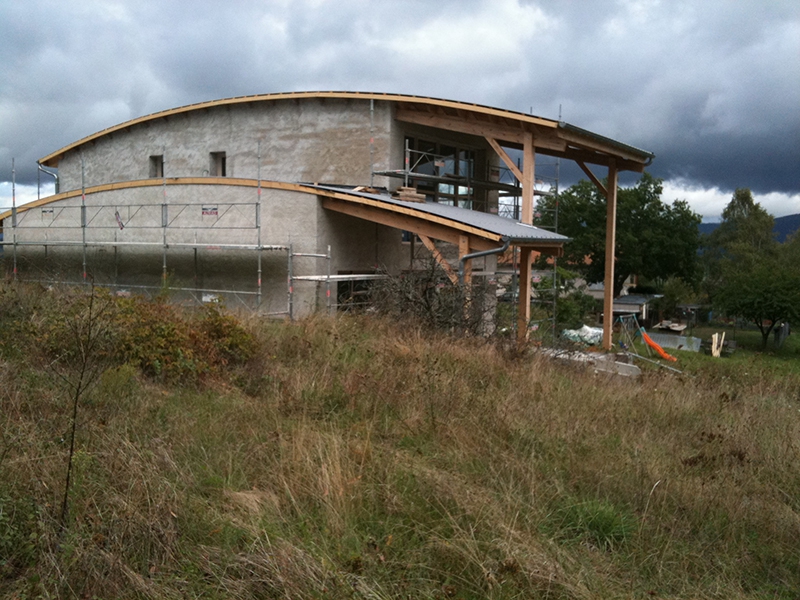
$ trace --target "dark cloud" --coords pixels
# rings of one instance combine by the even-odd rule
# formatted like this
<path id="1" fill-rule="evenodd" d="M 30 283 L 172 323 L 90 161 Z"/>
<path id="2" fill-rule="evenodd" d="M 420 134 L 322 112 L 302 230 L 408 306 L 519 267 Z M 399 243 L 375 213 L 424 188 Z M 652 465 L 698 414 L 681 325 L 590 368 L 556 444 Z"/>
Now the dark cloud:
<path id="1" fill-rule="evenodd" d="M 35 159 L 90 133 L 128 119 L 173 106 L 227 96 L 307 89 L 339 89 L 389 91 L 446 97 L 557 117 L 560 109 L 566 121 L 657 153 L 652 173 L 693 186 L 726 191 L 745 185 L 760 193 L 781 192 L 800 199 L 800 5 L 794 0 L 669 0 L 593 0 L 553 2 L 541 0 L 351 1 L 317 0 L 157 2 L 153 0 L 87 0 L 77 3 L 30 0 L 0 3 L 0 181 L 10 178 L 10 157 L 16 157 L 18 180 L 30 183 L 36 180 Z M 565 168 L 566 178 L 581 175 Z"/>

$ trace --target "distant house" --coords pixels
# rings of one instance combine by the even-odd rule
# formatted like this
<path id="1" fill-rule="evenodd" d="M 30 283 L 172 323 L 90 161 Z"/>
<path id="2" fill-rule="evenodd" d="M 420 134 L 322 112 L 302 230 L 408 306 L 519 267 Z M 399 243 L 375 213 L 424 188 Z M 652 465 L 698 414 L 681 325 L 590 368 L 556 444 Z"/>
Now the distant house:
<path id="1" fill-rule="evenodd" d="M 614 299 L 613 310 L 615 318 L 622 315 L 636 315 L 641 324 L 649 323 L 655 315 L 651 315 L 650 302 L 663 296 L 661 295 L 639 294 L 630 294 L 628 295 L 620 296 Z"/>

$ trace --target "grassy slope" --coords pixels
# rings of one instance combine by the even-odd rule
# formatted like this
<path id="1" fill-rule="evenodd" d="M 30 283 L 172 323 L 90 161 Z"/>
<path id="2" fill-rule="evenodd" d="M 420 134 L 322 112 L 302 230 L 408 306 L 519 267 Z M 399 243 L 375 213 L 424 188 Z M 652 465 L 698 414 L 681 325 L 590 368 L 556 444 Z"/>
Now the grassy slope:
<path id="1" fill-rule="evenodd" d="M 210 349 L 187 332 L 209 328 L 178 311 L 137 339 L 140 322 L 120 320 L 106 332 L 111 346 L 134 343 L 186 345 L 179 354 L 184 371 L 148 370 L 146 361 L 120 365 L 115 353 L 96 387 L 81 401 L 68 530 L 59 537 L 57 523 L 65 466 L 69 409 L 54 369 L 42 370 L 58 337 L 53 308 L 64 302 L 5 293 L 2 327 L 15 333 L 0 343 L 0 595 L 7 597 L 184 598 L 795 598 L 800 592 L 800 460 L 800 387 L 795 376 L 732 369 L 719 376 L 708 367 L 695 379 L 648 373 L 641 382 L 601 378 L 529 356 L 513 357 L 477 340 L 456 340 L 372 318 L 318 319 L 289 323 L 250 320 L 243 325 L 254 336 L 248 361 L 202 354 Z M 241 331 L 229 327 L 214 342 L 244 344 Z M 145 311 L 136 318 L 159 319 L 159 311 Z"/>

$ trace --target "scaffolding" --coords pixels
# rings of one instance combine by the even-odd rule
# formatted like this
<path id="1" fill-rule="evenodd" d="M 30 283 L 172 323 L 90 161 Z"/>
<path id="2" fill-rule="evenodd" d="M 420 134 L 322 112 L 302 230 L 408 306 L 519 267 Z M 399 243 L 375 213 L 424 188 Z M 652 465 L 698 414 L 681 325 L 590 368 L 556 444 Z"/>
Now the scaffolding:
<path id="1" fill-rule="evenodd" d="M 473 189 L 480 188 L 498 192 L 497 215 L 519 221 L 521 213 L 522 192 L 520 182 L 509 167 L 503 166 L 491 168 L 496 172 L 491 181 L 475 179 L 471 170 L 465 175 L 448 173 L 440 174 L 440 168 L 449 157 L 411 149 L 406 138 L 404 150 L 404 168 L 395 170 L 374 170 L 373 164 L 371 179 L 376 175 L 403 179 L 404 186 L 422 183 L 451 186 L 468 191 L 471 198 Z M 554 206 L 549 208 L 539 203 L 534 214 L 534 225 L 558 233 L 558 199 L 560 171 L 560 158 L 537 157 L 534 197 L 556 197 Z M 529 326 L 533 332 L 543 332 L 542 325 L 547 325 L 554 343 L 556 339 L 558 286 L 557 257 L 549 259 L 551 267 L 545 273 L 532 277 L 538 293 L 530 302 L 548 311 L 548 316 L 530 320 Z M 499 269 L 494 274 L 499 277 L 507 277 L 511 280 L 512 298 L 516 298 L 518 293 L 518 248 L 513 248 L 511 259 L 511 271 Z M 457 192 L 455 201 L 463 208 L 474 209 L 472 200 L 461 202 Z M 411 267 L 416 257 L 414 239 L 411 235 Z M 517 168 L 521 169 L 521 157 L 517 157 Z M 516 328 L 516 317 L 512 325 Z M 422 168 L 432 172 L 423 172 Z M 372 153 L 372 139 L 370 149 Z"/>
<path id="2" fill-rule="evenodd" d="M 266 245 L 261 243 L 260 203 L 208 203 L 97 205 L 86 205 L 82 198 L 81 206 L 58 206 L 46 205 L 20 212 L 13 206 L 11 212 L 11 240 L 3 239 L 0 243 L 4 248 L 11 248 L 13 256 L 12 279 L 21 278 L 19 255 L 24 248 L 40 248 L 42 264 L 37 273 L 30 273 L 24 280 L 50 285 L 56 284 L 73 285 L 87 283 L 91 273 L 96 282 L 112 289 L 136 289 L 142 293 L 185 292 L 199 298 L 213 294 L 230 295 L 257 309 L 261 308 L 263 295 L 262 264 L 263 252 L 288 251 L 289 245 Z M 199 284 L 199 258 L 203 251 L 216 253 L 235 252 L 252 252 L 257 257 L 252 289 L 210 288 Z M 119 281 L 125 275 L 119 271 L 123 250 L 134 252 L 148 251 L 161 254 L 161 280 L 159 284 L 142 285 Z M 189 251 L 192 261 L 192 285 L 177 285 L 169 280 L 170 251 Z M 48 270 L 55 249 L 72 249 L 80 254 L 81 269 L 62 272 Z M 214 237 L 220 232 L 234 233 L 240 230 L 256 232 L 251 243 L 224 243 Z M 135 230 L 140 240 L 120 240 L 120 231 Z M 111 260 L 90 260 L 90 250 L 111 256 Z M 21 228 L 34 239 L 20 239 Z M 203 222 L 195 223 L 198 212 Z M 251 297 L 251 302 L 244 302 L 243 297 Z"/>
<path id="3" fill-rule="evenodd" d="M 453 188 L 454 192 L 448 192 L 448 196 L 453 198 L 461 208 L 474 209 L 474 190 L 479 189 L 498 192 L 511 195 L 518 193 L 518 188 L 514 183 L 502 181 L 493 181 L 474 177 L 473 168 L 459 166 L 459 173 L 446 172 L 448 163 L 461 160 L 450 155 L 443 155 L 410 148 L 408 139 L 406 139 L 404 150 L 404 165 L 403 169 L 371 171 L 373 176 L 379 176 L 402 179 L 405 187 L 419 183 L 431 184 L 440 190 L 444 188 Z M 467 173 L 460 173 L 462 167 Z"/>
<path id="4" fill-rule="evenodd" d="M 256 203 L 217 203 L 212 209 L 206 202 L 156 205 L 125 205 L 122 217 L 119 206 L 101 205 L 90 206 L 40 207 L 46 221 L 34 223 L 37 214 L 33 208 L 19 214 L 14 206 L 11 212 L 11 240 L 6 240 L 0 233 L 0 257 L 4 256 L 6 247 L 12 250 L 11 278 L 44 285 L 84 285 L 91 280 L 120 294 L 134 292 L 152 297 L 165 292 L 182 292 L 198 303 L 216 302 L 225 297 L 235 298 L 238 304 L 269 316 L 296 316 L 296 284 L 303 281 L 316 283 L 325 288 L 325 308 L 329 314 L 340 308 L 332 292 L 332 286 L 340 282 L 386 279 L 387 275 L 379 273 L 349 274 L 332 274 L 332 254 L 330 245 L 325 253 L 294 252 L 292 244 L 261 244 L 260 204 Z M 210 287 L 199 284 L 199 254 L 204 251 L 223 253 L 227 251 L 254 253 L 256 257 L 256 269 L 252 276 L 255 289 Z M 120 282 L 120 259 L 122 249 L 160 251 L 162 262 L 161 284 L 153 285 Z M 268 312 L 262 311 L 263 289 L 263 269 L 262 256 L 264 252 L 286 252 L 286 308 Z M 193 264 L 193 285 L 186 286 L 174 283 L 169 276 L 170 250 L 190 250 Z M 48 270 L 47 263 L 56 248 L 74 249 L 80 253 L 80 267 L 75 264 L 71 278 L 68 271 Z M 220 231 L 256 230 L 255 243 L 220 243 L 200 235 L 207 232 Z M 27 273 L 20 269 L 19 255 L 24 248 L 42 248 L 43 268 Z M 112 252 L 113 273 L 95 271 L 89 253 L 93 248 Z M 159 241 L 119 241 L 118 229 L 157 231 L 161 233 Z M 324 275 L 299 275 L 297 267 L 307 259 L 324 260 Z M 180 217 L 196 211 L 206 211 L 212 219 L 203 227 L 185 224 Z M 226 214 L 249 212 L 254 215 L 253 225 L 225 225 Z M 41 233 L 42 240 L 20 240 L 17 231 L 20 227 Z M 190 230 L 195 240 L 189 242 L 173 241 L 171 232 L 180 232 Z M 87 231 L 113 233 L 113 239 L 102 241 L 87 235 Z M 82 239 L 61 239 L 69 237 L 65 232 L 75 232 L 80 227 Z M 108 215 L 113 215 L 114 227 L 108 224 Z M 149 223 L 156 215 L 160 224 Z M 51 232 L 61 232 L 62 236 L 51 237 Z"/>

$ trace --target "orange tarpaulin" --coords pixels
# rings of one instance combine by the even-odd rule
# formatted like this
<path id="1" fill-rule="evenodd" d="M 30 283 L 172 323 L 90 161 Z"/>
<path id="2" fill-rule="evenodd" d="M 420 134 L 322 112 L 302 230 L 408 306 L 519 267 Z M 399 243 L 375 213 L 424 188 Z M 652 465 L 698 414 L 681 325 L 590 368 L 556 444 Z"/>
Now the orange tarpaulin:
<path id="1" fill-rule="evenodd" d="M 662 347 L 652 340 L 648 334 L 642 328 L 641 330 L 642 337 L 646 344 L 652 348 L 664 359 L 676 362 L 677 358 L 665 352 Z"/>

